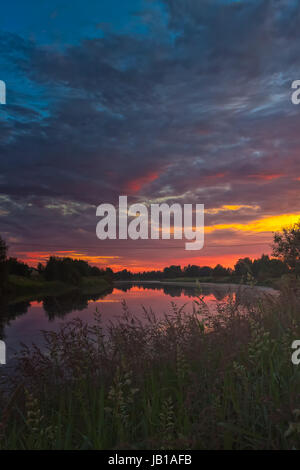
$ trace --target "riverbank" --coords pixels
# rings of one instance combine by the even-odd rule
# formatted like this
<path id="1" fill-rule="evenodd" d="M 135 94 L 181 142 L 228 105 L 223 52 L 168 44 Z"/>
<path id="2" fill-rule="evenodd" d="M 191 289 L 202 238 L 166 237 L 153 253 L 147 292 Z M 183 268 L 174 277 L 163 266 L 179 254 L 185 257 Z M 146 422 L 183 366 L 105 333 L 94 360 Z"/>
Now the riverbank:
<path id="1" fill-rule="evenodd" d="M 30 300 L 47 296 L 57 296 L 77 291 L 79 291 L 84 294 L 98 294 L 103 293 L 109 289 L 110 289 L 112 284 L 107 280 L 103 278 L 93 277 L 83 277 L 78 285 L 73 285 L 58 281 L 46 281 L 40 278 L 27 278 L 22 276 L 10 275 L 9 277 L 8 290 L 7 296 L 9 301 Z"/>
<path id="2" fill-rule="evenodd" d="M 176 280 L 172 281 L 164 280 L 132 280 L 126 281 L 118 280 L 120 281 L 115 281 L 115 285 L 128 283 L 132 284 L 143 285 L 141 284 L 148 285 L 160 285 L 162 286 L 167 285 L 171 285 L 181 287 L 193 287 L 201 289 L 201 287 L 211 287 L 222 288 L 229 291 L 232 290 L 247 290 L 254 289 L 258 292 L 274 295 L 278 295 L 279 291 L 271 287 L 261 286 L 252 286 L 245 284 L 224 283 L 204 282 Z"/>
<path id="3" fill-rule="evenodd" d="M 173 312 L 155 320 L 150 312 L 147 321 L 141 322 L 133 316 L 124 304 L 124 316 L 110 327 L 104 336 L 101 315 L 96 315 L 94 324 L 89 325 L 80 320 L 73 320 L 56 332 L 44 333 L 47 350 L 26 349 L 18 360 L 17 375 L 4 385 L 11 393 L 0 393 L 0 449 L 187 449 L 296 449 L 300 447 L 299 420 L 299 400 L 300 378 L 298 368 L 292 361 L 291 343 L 300 337 L 300 298 L 288 289 L 277 296 L 266 296 L 247 310 L 232 299 L 222 303 L 213 316 L 203 302 L 194 302 L 196 312 L 189 314 L 173 305 Z"/>

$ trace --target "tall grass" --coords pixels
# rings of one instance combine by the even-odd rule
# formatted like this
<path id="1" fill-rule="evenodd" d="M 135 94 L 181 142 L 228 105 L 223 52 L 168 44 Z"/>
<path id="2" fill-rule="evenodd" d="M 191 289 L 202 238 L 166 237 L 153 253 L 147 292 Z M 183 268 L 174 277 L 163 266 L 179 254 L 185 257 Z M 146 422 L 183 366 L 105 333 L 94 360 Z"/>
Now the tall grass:
<path id="1" fill-rule="evenodd" d="M 189 314 L 172 304 L 172 312 L 160 320 L 150 311 L 145 311 L 143 320 L 134 317 L 123 303 L 123 315 L 119 321 L 108 326 L 102 324 L 100 314 L 96 312 L 94 325 L 88 325 L 78 319 L 67 323 L 58 333 L 44 332 L 45 350 L 25 348 L 18 360 L 16 373 L 2 384 L 0 427 L 0 449 L 291 449 L 300 447 L 300 367 L 291 363 L 291 344 L 294 339 L 300 339 L 300 300 L 292 291 L 286 290 L 277 297 L 267 297 L 245 308 L 238 303 L 239 296 L 217 306 L 217 312 L 211 312 L 201 297 L 194 304 L 193 314 Z"/>

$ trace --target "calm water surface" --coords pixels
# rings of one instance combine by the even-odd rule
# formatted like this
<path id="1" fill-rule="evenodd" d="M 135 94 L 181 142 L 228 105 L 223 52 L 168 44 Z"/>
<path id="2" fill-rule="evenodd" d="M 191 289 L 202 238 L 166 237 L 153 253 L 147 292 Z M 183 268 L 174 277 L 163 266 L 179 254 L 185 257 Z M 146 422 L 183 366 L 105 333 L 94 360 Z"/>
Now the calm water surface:
<path id="1" fill-rule="evenodd" d="M 151 308 L 158 317 L 171 311 L 171 301 L 180 306 L 187 303 L 185 311 L 192 311 L 192 303 L 196 296 L 195 287 L 183 287 L 168 285 L 151 284 L 135 285 L 122 283 L 115 286 L 112 291 L 104 295 L 89 296 L 76 293 L 54 297 L 46 297 L 38 301 L 23 302 L 11 305 L 5 310 L 0 312 L 0 338 L 5 340 L 7 349 L 7 361 L 20 349 L 21 342 L 27 345 L 34 343 L 41 346 L 43 342 L 41 330 L 52 330 L 57 331 L 62 323 L 66 322 L 78 317 L 87 322 L 92 322 L 95 310 L 101 311 L 104 324 L 121 316 L 122 310 L 121 301 L 125 300 L 130 311 L 136 315 L 143 317 L 143 306 L 147 309 Z M 202 288 L 202 293 L 206 302 L 213 307 L 217 301 L 222 301 L 227 299 L 230 291 L 234 293 L 234 289 L 219 285 L 213 285 Z"/>

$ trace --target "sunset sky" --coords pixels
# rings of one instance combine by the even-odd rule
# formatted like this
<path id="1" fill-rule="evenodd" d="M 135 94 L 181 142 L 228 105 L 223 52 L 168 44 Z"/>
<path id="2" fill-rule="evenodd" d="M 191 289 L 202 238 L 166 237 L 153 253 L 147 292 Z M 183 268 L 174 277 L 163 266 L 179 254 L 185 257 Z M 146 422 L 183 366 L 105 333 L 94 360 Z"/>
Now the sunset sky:
<path id="1" fill-rule="evenodd" d="M 81 258 L 99 266 L 133 270 L 158 269 L 170 264 L 233 265 L 238 258 L 248 256 L 254 258 L 271 251 L 273 232 L 300 219 L 300 107 L 291 103 L 291 83 L 300 78 L 300 2 L 292 0 L 74 0 L 12 0 L 1 5 L 0 26 L 0 77 L 7 85 L 7 104 L 0 107 L 0 232 L 10 247 L 9 254 L 34 265 L 52 255 Z M 185 240 L 118 240 L 100 241 L 96 236 L 96 207 L 102 203 L 118 204 L 119 195 L 128 195 L 129 202 L 199 203 L 205 205 L 205 247 L 200 251 L 185 251 Z"/>

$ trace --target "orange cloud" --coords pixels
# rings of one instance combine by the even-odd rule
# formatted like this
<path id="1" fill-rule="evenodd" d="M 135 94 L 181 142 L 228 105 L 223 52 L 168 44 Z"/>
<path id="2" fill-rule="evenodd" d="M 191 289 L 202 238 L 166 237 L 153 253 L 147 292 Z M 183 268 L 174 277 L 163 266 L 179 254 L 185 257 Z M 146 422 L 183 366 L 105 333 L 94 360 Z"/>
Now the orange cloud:
<path id="1" fill-rule="evenodd" d="M 205 179 L 220 179 L 224 178 L 227 174 L 227 172 L 220 172 L 216 173 L 205 175 Z"/>
<path id="2" fill-rule="evenodd" d="M 36 265 L 40 263 L 46 262 L 50 256 L 64 257 L 68 257 L 74 259 L 80 259 L 86 261 L 91 264 L 98 265 L 108 265 L 112 260 L 119 259 L 119 256 L 107 256 L 89 255 L 72 250 L 70 251 L 55 251 L 51 252 L 45 251 L 40 251 L 22 252 L 16 253 L 21 260 L 31 265 Z"/>
<path id="3" fill-rule="evenodd" d="M 253 174 L 248 176 L 248 178 L 261 180 L 266 181 L 270 181 L 274 179 L 277 179 L 283 176 L 283 174 L 275 173 L 273 174 Z"/>
<path id="4" fill-rule="evenodd" d="M 212 255 L 202 255 L 191 258 L 192 257 L 182 257 L 174 261 L 173 257 L 161 259 L 156 261 L 150 260 L 148 261 L 142 260 L 134 266 L 130 266 L 126 265 L 127 269 L 134 273 L 146 271 L 161 270 L 165 267 L 172 265 L 179 265 L 182 267 L 189 265 L 187 264 L 203 266 L 208 266 L 213 267 L 220 263 L 225 267 L 229 267 L 233 268 L 239 258 L 243 258 L 250 255 L 248 252 L 241 252 L 236 254 Z M 258 257 L 262 254 L 260 252 L 251 255 L 252 258 Z M 124 266 L 114 270 L 119 270 L 124 269 Z"/>
<path id="5" fill-rule="evenodd" d="M 217 214 L 221 212 L 234 211 L 238 211 L 242 209 L 246 209 L 255 210 L 259 209 L 259 206 L 255 205 L 222 205 L 222 206 L 214 208 L 209 209 L 205 209 L 205 213 L 208 214 L 213 215 Z"/>
<path id="6" fill-rule="evenodd" d="M 206 233 L 210 233 L 216 230 L 232 230 L 246 232 L 272 232 L 281 231 L 282 227 L 292 225 L 296 223 L 300 218 L 300 214 L 284 214 L 280 215 L 267 217 L 244 224 L 233 223 L 231 224 L 218 224 L 206 227 L 205 230 Z"/>
<path id="7" fill-rule="evenodd" d="M 144 186 L 154 181 L 158 178 L 159 174 L 158 172 L 152 171 L 145 175 L 137 178 L 128 182 L 126 185 L 126 191 L 130 193 L 135 193 L 139 191 Z"/>

